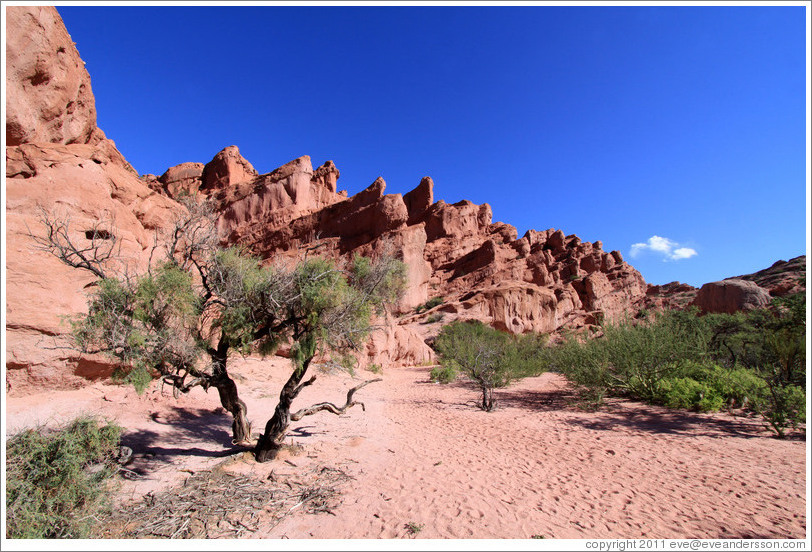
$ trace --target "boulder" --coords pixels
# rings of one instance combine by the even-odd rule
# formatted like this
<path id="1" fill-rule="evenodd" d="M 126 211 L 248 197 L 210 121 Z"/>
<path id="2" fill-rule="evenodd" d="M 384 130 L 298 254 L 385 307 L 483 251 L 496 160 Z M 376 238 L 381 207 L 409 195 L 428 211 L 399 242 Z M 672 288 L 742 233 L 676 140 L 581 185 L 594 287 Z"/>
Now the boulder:
<path id="1" fill-rule="evenodd" d="M 728 279 L 704 284 L 699 290 L 690 305 L 698 307 L 703 313 L 734 313 L 738 311 L 762 308 L 768 306 L 771 300 L 770 293 L 753 282 L 741 279 Z"/>

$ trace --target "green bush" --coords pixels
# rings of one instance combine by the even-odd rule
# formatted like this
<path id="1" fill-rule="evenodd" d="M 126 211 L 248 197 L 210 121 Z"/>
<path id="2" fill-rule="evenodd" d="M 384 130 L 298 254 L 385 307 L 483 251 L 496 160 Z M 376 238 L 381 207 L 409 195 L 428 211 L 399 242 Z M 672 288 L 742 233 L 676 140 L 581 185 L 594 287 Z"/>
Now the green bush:
<path id="1" fill-rule="evenodd" d="M 444 296 L 438 296 L 432 298 L 428 300 L 423 304 L 415 308 L 415 312 L 418 314 L 431 309 L 444 303 Z"/>
<path id="2" fill-rule="evenodd" d="M 775 300 L 771 308 L 742 313 L 699 316 L 694 310 L 648 313 L 637 320 L 602 325 L 603 336 L 585 341 L 569 335 L 561 344 L 546 350 L 543 355 L 549 369 L 560 372 L 577 385 L 598 398 L 606 394 L 624 396 L 677 408 L 686 408 L 707 411 L 719 410 L 726 405 L 747 408 L 760 414 L 780 438 L 788 427 L 796 428 L 805 421 L 805 294 Z"/>
<path id="3" fill-rule="evenodd" d="M 766 391 L 754 398 L 752 408 L 759 413 L 780 438 L 785 437 L 787 427 L 795 428 L 806 421 L 806 393 L 801 387 L 791 384 L 785 385 L 770 383 Z"/>
<path id="4" fill-rule="evenodd" d="M 438 353 L 443 366 L 457 369 L 482 389 L 481 408 L 490 412 L 495 406 L 493 392 L 494 388 L 504 387 L 515 379 L 539 374 L 545 371 L 543 352 L 545 338 L 532 334 L 517 336 L 500 331 L 476 321 L 455 322 L 444 327 L 435 341 L 434 346 Z"/>
<path id="5" fill-rule="evenodd" d="M 561 372 L 578 385 L 603 389 L 612 394 L 629 396 L 652 402 L 658 399 L 660 382 L 666 378 L 681 377 L 678 362 L 688 360 L 702 360 L 710 337 L 703 321 L 692 312 L 671 311 L 659 314 L 655 317 L 635 323 L 631 321 L 605 324 L 603 328 L 603 337 L 582 342 L 571 336 L 561 345 L 547 352 L 546 357 L 551 368 Z"/>
<path id="6" fill-rule="evenodd" d="M 7 538 L 87 538 L 90 534 L 92 516 L 108 508 L 107 483 L 117 470 L 114 460 L 119 452 L 121 428 L 111 422 L 104 425 L 96 418 L 82 416 L 61 429 L 51 431 L 41 428 L 24 430 L 8 439 L 6 447 L 7 469 L 7 491 L 6 502 Z"/>
<path id="7" fill-rule="evenodd" d="M 445 384 L 449 383 L 457 379 L 459 373 L 454 363 L 449 362 L 444 365 L 440 365 L 433 368 L 430 373 L 430 379 L 435 382 Z"/>
<path id="8" fill-rule="evenodd" d="M 719 393 L 717 389 L 705 382 L 700 382 L 690 378 L 667 378 L 660 382 L 659 402 L 670 408 L 679 408 L 697 410 L 702 412 L 717 411 L 723 408 L 725 403 L 724 397 Z"/>

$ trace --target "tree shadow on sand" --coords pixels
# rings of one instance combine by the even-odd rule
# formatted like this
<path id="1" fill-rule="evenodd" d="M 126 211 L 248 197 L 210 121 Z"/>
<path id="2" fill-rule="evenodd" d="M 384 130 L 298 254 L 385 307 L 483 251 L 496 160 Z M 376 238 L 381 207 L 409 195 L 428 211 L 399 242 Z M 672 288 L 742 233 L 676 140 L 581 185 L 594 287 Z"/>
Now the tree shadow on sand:
<path id="1" fill-rule="evenodd" d="M 566 423 L 597 431 L 614 431 L 623 430 L 639 433 L 714 437 L 761 438 L 774 438 L 761 418 L 723 413 L 704 414 L 682 410 L 671 410 L 661 407 L 617 400 L 601 411 L 599 417 L 567 419 Z M 804 440 L 803 434 L 795 434 L 790 436 L 789 440 Z"/>
<path id="2" fill-rule="evenodd" d="M 579 410 L 576 404 L 579 400 L 577 393 L 573 389 L 566 388 L 562 389 L 536 390 L 519 390 L 499 389 L 496 396 L 500 407 L 512 407 L 529 410 L 544 411 Z"/>
<path id="3" fill-rule="evenodd" d="M 232 444 L 229 417 L 222 411 L 214 411 L 203 409 L 180 407 L 165 417 L 153 416 L 153 422 L 162 426 L 160 431 L 145 429 L 127 431 L 122 435 L 121 444 L 131 448 L 133 452 L 131 463 L 127 465 L 127 469 L 139 475 L 144 475 L 163 464 L 171 464 L 180 458 L 191 457 L 219 458 L 233 455 L 247 449 Z"/>
<path id="4" fill-rule="evenodd" d="M 720 437 L 757 438 L 771 438 L 775 436 L 758 416 L 741 413 L 701 413 L 649 405 L 618 398 L 608 398 L 604 404 L 588 416 L 570 416 L 563 422 L 596 431 L 613 431 L 624 430 L 639 433 Z M 578 406 L 581 401 L 575 389 L 564 388 L 547 390 L 499 390 L 498 395 L 499 407 L 511 407 L 535 411 L 568 411 L 574 413 L 586 414 L 585 410 Z M 805 440 L 805 432 L 799 431 L 788 435 L 787 440 Z"/>

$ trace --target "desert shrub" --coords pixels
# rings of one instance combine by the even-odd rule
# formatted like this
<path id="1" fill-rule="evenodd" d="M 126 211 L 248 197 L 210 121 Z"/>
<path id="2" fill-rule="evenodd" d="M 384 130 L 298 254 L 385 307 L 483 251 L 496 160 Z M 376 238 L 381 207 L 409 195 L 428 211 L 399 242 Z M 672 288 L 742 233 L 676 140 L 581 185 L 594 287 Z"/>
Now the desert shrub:
<path id="1" fill-rule="evenodd" d="M 436 313 L 429 315 L 426 319 L 424 323 L 426 324 L 430 324 L 442 321 L 444 317 L 445 316 L 441 313 Z"/>
<path id="2" fill-rule="evenodd" d="M 421 313 L 431 309 L 444 303 L 444 296 L 438 296 L 432 298 L 428 300 L 423 304 L 415 308 L 415 313 Z"/>
<path id="3" fill-rule="evenodd" d="M 767 382 L 754 371 L 746 368 L 729 368 L 713 363 L 684 362 L 680 366 L 683 376 L 691 378 L 712 388 L 718 395 L 722 397 L 727 405 L 742 407 L 752 403 L 753 398 L 764 393 L 768 387 Z"/>
<path id="4" fill-rule="evenodd" d="M 435 367 L 430 371 L 430 379 L 435 382 L 445 384 L 450 383 L 457 379 L 459 372 L 455 363 L 451 362 L 446 363 Z"/>
<path id="5" fill-rule="evenodd" d="M 490 412 L 495 406 L 493 392 L 494 388 L 504 387 L 515 379 L 539 374 L 545 371 L 542 352 L 545 338 L 531 334 L 524 336 L 516 336 L 500 331 L 476 321 L 455 322 L 444 327 L 435 341 L 434 346 L 444 367 L 454 367 L 479 386 L 482 391 L 481 408 Z"/>
<path id="6" fill-rule="evenodd" d="M 628 321 L 605 324 L 603 328 L 604 337 L 581 342 L 571 335 L 563 344 L 546 353 L 547 361 L 551 368 L 561 372 L 578 385 L 604 390 L 609 393 L 629 396 L 652 402 L 657 400 L 660 392 L 660 382 L 668 378 L 681 377 L 678 362 L 686 360 L 700 360 L 705 356 L 709 335 L 705 325 L 694 313 L 672 311 L 635 323 Z"/>
<path id="7" fill-rule="evenodd" d="M 751 407 L 763 417 L 780 439 L 786 436 L 786 429 L 790 427 L 795 428 L 806 421 L 806 394 L 803 388 L 796 385 L 782 385 L 773 383 L 768 386 L 767 391 L 755 396 Z"/>
<path id="8" fill-rule="evenodd" d="M 714 387 L 705 382 L 701 382 L 691 378 L 678 377 L 676 378 L 667 378 L 661 381 L 658 400 L 667 407 L 672 408 L 692 409 L 704 412 L 721 410 L 725 403 L 725 399 Z"/>
<path id="9" fill-rule="evenodd" d="M 119 452 L 121 428 L 111 423 L 104 424 L 96 418 L 82 416 L 59 430 L 39 428 L 25 430 L 11 437 L 6 444 L 7 472 L 7 493 L 6 500 L 7 538 L 87 538 L 90 533 L 92 516 L 108 507 L 107 483 L 116 471 L 114 459 Z"/>
<path id="10" fill-rule="evenodd" d="M 716 314 L 701 316 L 693 310 L 650 313 L 637 320 L 603 325 L 603 337 L 585 341 L 569 335 L 561 344 L 544 351 L 544 357 L 549 369 L 560 372 L 577 385 L 597 397 L 607 394 L 625 396 L 672 407 L 706 411 L 719 410 L 726 405 L 746 407 L 760 414 L 779 437 L 784 437 L 786 429 L 805 422 L 805 295 L 800 294 L 774 301 L 772 308 L 733 314 Z"/>

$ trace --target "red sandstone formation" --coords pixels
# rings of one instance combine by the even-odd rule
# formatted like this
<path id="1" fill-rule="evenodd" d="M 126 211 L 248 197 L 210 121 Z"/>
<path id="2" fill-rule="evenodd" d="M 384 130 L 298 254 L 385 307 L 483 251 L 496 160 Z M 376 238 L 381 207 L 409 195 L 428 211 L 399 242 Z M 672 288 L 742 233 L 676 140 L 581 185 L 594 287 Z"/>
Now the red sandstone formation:
<path id="1" fill-rule="evenodd" d="M 409 291 L 398 307 L 402 325 L 474 318 L 512 332 L 554 332 L 564 327 L 579 327 L 622 315 L 645 298 L 646 285 L 640 274 L 624 261 L 619 251 L 604 252 L 600 242 L 588 243 L 558 230 L 530 231 L 518 239 L 515 227 L 492 220 L 491 207 L 464 201 L 454 204 L 434 200 L 434 182 L 427 176 L 408 194 L 385 194 L 386 182 L 379 177 L 366 189 L 351 197 L 337 191 L 338 169 L 329 161 L 314 171 L 307 156 L 294 160 L 269 174 L 253 176 L 243 168 L 251 166 L 233 146 L 218 154 L 199 174 L 187 164 L 169 170 L 160 179 L 167 194 L 172 193 L 167 183 L 181 180 L 167 175 L 181 173 L 186 178 L 180 188 L 208 195 L 221 213 L 219 228 L 225 244 L 242 244 L 266 259 L 295 258 L 310 250 L 339 259 L 356 253 L 370 256 L 384 250 L 396 252 L 409 268 Z M 413 310 L 430 298 L 441 296 L 444 303 L 430 312 L 414 314 Z M 205 174 L 218 174 L 220 179 L 232 183 L 227 187 L 206 185 Z"/>
<path id="2" fill-rule="evenodd" d="M 771 297 L 782 297 L 806 290 L 806 255 L 801 255 L 788 261 L 780 260 L 776 262 L 770 267 L 751 274 L 726 279 L 726 280 L 737 279 L 751 281 L 767 291 Z"/>
<path id="3" fill-rule="evenodd" d="M 643 307 L 654 309 L 682 309 L 692 305 L 705 312 L 732 312 L 766 306 L 773 297 L 782 297 L 804 291 L 806 287 L 806 256 L 802 255 L 786 261 L 779 260 L 770 267 L 751 274 L 734 277 L 704 285 L 701 293 L 698 297 L 699 288 L 677 282 L 673 282 L 661 286 L 649 285 Z"/>
<path id="4" fill-rule="evenodd" d="M 6 9 L 6 22 L 8 37 L 6 45 L 6 146 L 16 146 L 24 143 L 41 142 L 64 144 L 87 143 L 104 137 L 96 127 L 95 101 L 90 86 L 90 77 L 57 11 L 51 7 L 14 7 Z"/>
<path id="5" fill-rule="evenodd" d="M 7 384 L 14 391 L 28 383 L 71 383 L 111 373 L 107 360 L 81 356 L 68 347 L 66 317 L 83 312 L 95 276 L 65 266 L 49 254 L 37 250 L 30 234 L 41 235 L 43 228 L 38 219 L 42 209 L 70 219 L 77 244 L 101 221 L 112 222 L 121 261 L 132 271 L 145 266 L 159 231 L 183 208 L 173 200 L 187 195 L 208 197 L 220 214 L 218 228 L 224 245 L 240 244 L 273 263 L 319 254 L 338 259 L 391 251 L 408 265 L 409 289 L 396 309 L 397 323 L 373 336 L 362 364 L 420 364 L 434 358 L 426 342 L 436 335 L 441 325 L 457 319 L 477 319 L 510 332 L 557 332 L 566 328 L 580 328 L 623 316 L 642 307 L 686 306 L 696 289 L 678 283 L 650 287 L 618 251 L 604 252 L 601 242 L 589 243 L 555 229 L 528 232 L 519 239 L 515 227 L 492 220 L 491 207 L 464 201 L 453 204 L 435 200 L 433 179 L 426 177 L 408 194 L 386 194 L 382 177 L 354 197 L 337 190 L 338 170 L 331 160 L 314 169 L 307 155 L 260 176 L 234 145 L 223 149 L 208 164 L 184 162 L 160 175 L 139 176 L 96 124 L 96 112 L 88 74 L 56 10 L 51 7 L 8 7 L 7 12 L 7 240 Z M 765 278 L 774 296 L 790 292 L 796 284 L 777 263 Z M 419 308 L 429 299 L 439 300 L 432 309 Z M 739 307 L 753 303 L 749 299 L 733 300 Z M 763 303 L 764 296 L 755 291 L 756 302 Z"/>
<path id="6" fill-rule="evenodd" d="M 69 348 L 65 337 L 70 327 L 63 318 L 86 311 L 86 295 L 96 278 L 88 272 L 69 268 L 49 254 L 38 250 L 29 234 L 43 235 L 44 228 L 40 220 L 41 210 L 70 219 L 73 240 L 80 246 L 89 243 L 85 233 L 102 221 L 112 222 L 121 263 L 133 268 L 142 267 L 153 244 L 153 231 L 166 223 L 180 206 L 145 186 L 115 146 L 96 125 L 96 111 L 88 73 L 56 10 L 52 7 L 6 7 L 7 26 L 6 225 L 6 321 L 7 385 L 13 390 L 28 383 L 80 384 L 86 378 L 109 374 L 112 368 L 106 359 L 82 356 Z"/>
<path id="7" fill-rule="evenodd" d="M 690 305 L 698 307 L 703 313 L 727 313 L 731 314 L 743 310 L 752 310 L 768 306 L 771 298 L 768 292 L 753 282 L 740 279 L 727 279 L 722 281 L 707 283 L 703 285 Z"/>

